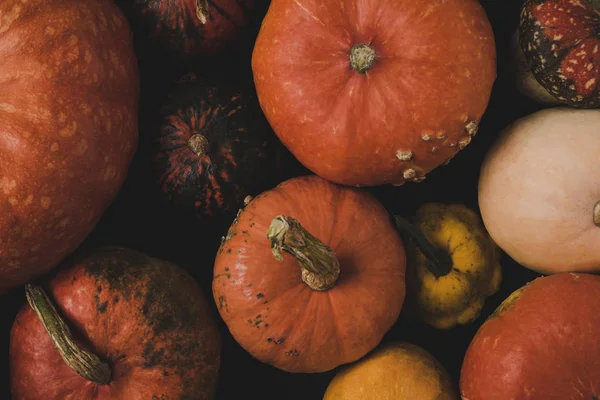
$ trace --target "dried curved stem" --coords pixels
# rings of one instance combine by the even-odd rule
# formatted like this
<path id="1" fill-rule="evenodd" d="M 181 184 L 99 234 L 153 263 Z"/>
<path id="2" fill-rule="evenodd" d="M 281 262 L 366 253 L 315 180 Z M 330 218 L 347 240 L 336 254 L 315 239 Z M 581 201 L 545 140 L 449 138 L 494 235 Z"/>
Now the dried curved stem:
<path id="1" fill-rule="evenodd" d="M 28 284 L 25 287 L 26 297 L 29 304 L 36 313 L 58 350 L 66 364 L 76 373 L 86 379 L 99 385 L 107 384 L 111 378 L 111 371 L 109 366 L 101 361 L 96 355 L 87 352 L 82 349 L 75 343 L 69 328 L 54 306 L 44 289 L 39 286 Z"/>

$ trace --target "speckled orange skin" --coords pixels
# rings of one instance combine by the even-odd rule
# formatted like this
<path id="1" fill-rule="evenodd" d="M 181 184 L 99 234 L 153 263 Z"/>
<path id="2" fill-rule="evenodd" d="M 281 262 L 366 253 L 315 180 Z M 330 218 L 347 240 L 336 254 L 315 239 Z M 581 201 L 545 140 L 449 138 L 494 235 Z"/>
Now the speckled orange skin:
<path id="1" fill-rule="evenodd" d="M 600 275 L 563 273 L 534 280 L 515 295 L 516 300 L 505 302 L 491 319 L 484 323 L 467 350 L 461 373 L 460 384 L 462 400 L 557 400 L 576 399 L 595 400 L 600 397 L 600 298 Z"/>
<path id="2" fill-rule="evenodd" d="M 289 372 L 322 372 L 359 359 L 375 347 L 397 319 L 405 297 L 405 249 L 385 209 L 367 193 L 335 185 L 313 175 L 287 181 L 253 199 L 232 225 L 217 255 L 214 271 L 213 294 L 220 313 L 236 341 L 257 359 Z M 295 258 L 287 253 L 282 253 L 283 261 L 274 259 L 266 233 L 273 218 L 279 215 L 295 217 L 305 229 L 332 249 L 340 261 L 341 276 L 334 287 L 325 292 L 312 291 L 301 279 L 301 268 Z"/>
<path id="3" fill-rule="evenodd" d="M 123 183 L 138 141 L 138 117 L 139 77 L 129 27 L 119 9 L 109 0 L 28 0 L 0 0 L 0 85 L 2 92 L 0 103 L 0 253 L 0 292 L 24 283 L 54 267 L 88 235 Z"/>
<path id="4" fill-rule="evenodd" d="M 253 52 L 252 65 L 257 92 L 264 112 L 279 138 L 302 163 L 318 175 L 333 182 L 351 185 L 401 184 L 408 180 L 421 181 L 425 174 L 451 158 L 470 141 L 487 106 L 496 74 L 496 52 L 492 28 L 482 7 L 476 0 L 385 0 L 346 0 L 334 1 L 308 0 L 273 0 L 262 26 Z M 371 68 L 363 75 L 350 67 L 349 54 L 352 46 L 369 43 L 379 56 Z"/>
<path id="5" fill-rule="evenodd" d="M 102 248 L 65 266 L 47 285 L 48 294 L 80 343 L 109 364 L 112 371 L 111 381 L 106 385 L 96 385 L 79 376 L 66 365 L 35 313 L 28 304 L 24 305 L 17 317 L 11 332 L 10 355 L 12 400 L 139 400 L 145 399 L 176 400 L 213 400 L 220 361 L 220 337 L 206 298 L 192 278 L 176 266 L 127 249 Z"/>

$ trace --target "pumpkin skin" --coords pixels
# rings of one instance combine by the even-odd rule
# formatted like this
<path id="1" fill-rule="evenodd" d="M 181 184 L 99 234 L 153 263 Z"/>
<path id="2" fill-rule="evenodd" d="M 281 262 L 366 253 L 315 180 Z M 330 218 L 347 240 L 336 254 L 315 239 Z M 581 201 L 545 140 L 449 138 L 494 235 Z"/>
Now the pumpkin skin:
<path id="1" fill-rule="evenodd" d="M 418 346 L 403 342 L 393 342 L 378 349 L 361 360 L 338 373 L 328 387 L 322 400 L 368 400 L 372 399 L 385 400 L 457 400 L 458 398 L 446 370 L 429 352 Z"/>
<path id="2" fill-rule="evenodd" d="M 473 0 L 427 1 L 395 0 L 384 2 L 345 0 L 337 2 L 278 0 L 272 2 L 259 32 L 252 58 L 253 74 L 261 106 L 276 134 L 302 164 L 321 177 L 336 183 L 366 186 L 421 181 L 428 172 L 450 159 L 470 142 L 486 109 L 496 74 L 496 55 L 493 31 L 481 5 Z M 349 56 L 359 45 L 369 45 L 376 54 L 371 68 L 362 73 L 352 68 Z"/>
<path id="3" fill-rule="evenodd" d="M 467 350 L 461 372 L 460 385 L 462 398 L 472 400 L 497 400 L 514 399 L 553 400 L 577 398 L 594 400 L 600 396 L 600 316 L 597 311 L 600 306 L 600 276 L 588 274 L 564 273 L 537 279 L 517 291 L 506 300 L 489 320 L 483 324 Z"/>
<path id="4" fill-rule="evenodd" d="M 224 51 L 237 39 L 240 32 L 248 23 L 249 15 L 255 7 L 255 0 L 134 0 L 131 5 L 134 24 L 143 32 L 144 36 L 148 36 L 164 50 L 184 58 L 201 54 L 215 54 Z M 206 22 L 201 21 L 199 15 L 207 9 Z"/>
<path id="5" fill-rule="evenodd" d="M 487 230 L 494 241 L 512 258 L 525 267 L 544 274 L 564 272 L 600 272 L 600 251 L 595 244 L 600 240 L 600 228 L 593 221 L 599 218 L 600 209 L 595 206 L 600 200 L 600 185 L 595 177 L 600 141 L 598 130 L 600 123 L 600 110 L 580 110 L 569 108 L 554 108 L 529 115 L 507 127 L 487 154 L 481 168 L 478 192 L 480 211 Z"/>
<path id="6" fill-rule="evenodd" d="M 520 22 L 520 43 L 527 62 L 537 81 L 553 96 L 562 103 L 573 107 L 586 108 L 600 107 L 600 12 L 587 0 L 578 1 L 564 0 L 528 0 L 523 4 Z"/>
<path id="7" fill-rule="evenodd" d="M 220 360 L 220 337 L 206 298 L 192 278 L 175 265 L 149 257 L 139 252 L 120 248 L 100 248 L 65 267 L 48 284 L 48 292 L 70 328 L 79 335 L 79 340 L 109 364 L 112 370 L 111 382 L 105 385 L 97 385 L 79 376 L 64 362 L 38 317 L 28 304 L 22 308 L 13 324 L 10 347 L 11 391 L 14 400 L 41 399 L 55 400 L 70 398 L 91 399 L 213 399 Z"/>
<path id="8" fill-rule="evenodd" d="M 367 193 L 335 185 L 315 176 L 309 176 L 289 180 L 253 199 L 234 221 L 218 252 L 215 262 L 213 285 L 213 295 L 221 316 L 235 340 L 258 360 L 289 372 L 322 372 L 359 359 L 374 348 L 397 319 L 404 300 L 405 290 L 404 281 L 406 261 L 404 247 L 384 208 Z M 302 281 L 300 266 L 294 257 L 284 253 L 281 262 L 275 258 L 266 235 L 272 220 L 278 215 L 289 215 L 298 220 L 304 228 L 331 248 L 339 259 L 341 273 L 337 282 L 330 290 L 314 291 Z"/>
<path id="9" fill-rule="evenodd" d="M 130 30 L 121 12 L 111 0 L 76 1 L 72 0 L 27 1 L 5 0 L 0 3 L 0 83 L 3 95 L 0 105 L 0 276 L 0 292 L 17 286 L 48 271 L 78 246 L 94 227 L 104 211 L 113 200 L 124 181 L 138 142 L 138 119 L 139 77 Z"/>
<path id="10" fill-rule="evenodd" d="M 256 195 L 265 189 L 271 173 L 275 168 L 275 156 L 272 144 L 274 136 L 255 99 L 232 88 L 190 75 L 180 80 L 164 105 L 162 121 L 159 131 L 153 139 L 153 163 L 157 182 L 162 194 L 182 211 L 199 217 L 228 215 L 237 211 L 243 204 L 246 195 Z"/>

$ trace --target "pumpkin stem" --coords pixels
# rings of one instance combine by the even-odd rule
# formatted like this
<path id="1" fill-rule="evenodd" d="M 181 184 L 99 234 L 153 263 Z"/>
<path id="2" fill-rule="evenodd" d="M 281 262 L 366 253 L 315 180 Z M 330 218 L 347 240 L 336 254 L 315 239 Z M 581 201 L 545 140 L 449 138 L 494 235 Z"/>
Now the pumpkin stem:
<path id="1" fill-rule="evenodd" d="M 209 7 L 208 0 L 196 0 L 196 13 L 197 17 L 201 22 L 202 24 L 206 24 L 209 18 Z"/>
<path id="2" fill-rule="evenodd" d="M 204 135 L 198 134 L 194 134 L 188 141 L 188 147 L 199 157 L 203 156 L 208 152 L 209 148 L 209 144 L 208 140 Z"/>
<path id="3" fill-rule="evenodd" d="M 375 61 L 377 57 L 375 50 L 370 46 L 366 44 L 360 44 L 352 47 L 350 51 L 350 61 L 351 67 L 355 70 L 360 73 L 364 73 L 371 68 Z"/>
<path id="4" fill-rule="evenodd" d="M 111 371 L 109 366 L 101 361 L 96 355 L 87 352 L 83 350 L 75 343 L 69 328 L 61 317 L 43 288 L 36 285 L 26 284 L 25 289 L 26 297 L 29 304 L 36 313 L 58 350 L 63 359 L 70 368 L 77 374 L 90 381 L 99 385 L 107 384 L 111 378 Z"/>
<path id="5" fill-rule="evenodd" d="M 319 291 L 326 291 L 332 288 L 336 283 L 340 274 L 340 268 L 339 261 L 332 249 L 316 238 L 303 228 L 299 222 L 294 218 L 280 215 L 273 219 L 267 232 L 267 237 L 271 243 L 272 253 L 277 260 L 281 261 L 283 259 L 280 251 L 284 251 L 294 256 L 301 266 L 302 278 L 303 282 L 309 286 L 312 290 Z"/>
<path id="6" fill-rule="evenodd" d="M 599 202 L 595 204 L 593 211 L 593 221 L 596 226 L 600 227 L 600 202 Z"/>
<path id="7" fill-rule="evenodd" d="M 451 256 L 448 252 L 440 249 L 433 245 L 419 229 L 400 216 L 396 215 L 395 217 L 396 225 L 400 231 L 406 233 L 416 244 L 420 251 L 424 254 L 428 261 L 426 264 L 430 272 L 437 278 L 439 278 L 448 274 L 452 271 L 453 263 Z"/>

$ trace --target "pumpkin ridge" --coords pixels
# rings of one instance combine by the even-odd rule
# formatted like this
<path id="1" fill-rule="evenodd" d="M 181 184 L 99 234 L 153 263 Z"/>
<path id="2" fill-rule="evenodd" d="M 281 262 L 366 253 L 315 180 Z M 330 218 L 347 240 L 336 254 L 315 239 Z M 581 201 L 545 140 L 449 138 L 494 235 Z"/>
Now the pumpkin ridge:
<path id="1" fill-rule="evenodd" d="M 219 6 L 216 4 L 214 0 L 207 0 L 207 1 L 209 5 L 209 9 L 211 8 L 215 10 L 220 15 L 225 18 L 237 29 L 239 28 L 237 22 L 233 20 L 229 14 Z M 236 4 L 240 4 L 240 0 L 236 0 Z"/>

